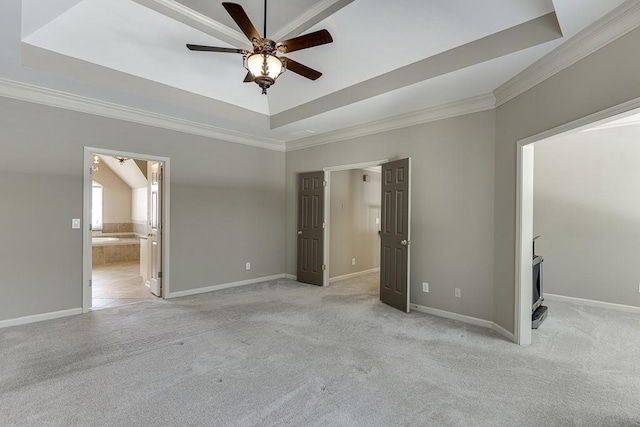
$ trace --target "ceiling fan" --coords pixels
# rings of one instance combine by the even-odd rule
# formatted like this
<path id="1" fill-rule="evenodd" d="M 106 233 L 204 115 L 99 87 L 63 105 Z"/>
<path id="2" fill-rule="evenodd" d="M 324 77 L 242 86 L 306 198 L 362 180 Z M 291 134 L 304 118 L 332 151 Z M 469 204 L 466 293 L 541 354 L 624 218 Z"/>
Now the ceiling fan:
<path id="1" fill-rule="evenodd" d="M 277 56 L 278 53 L 283 54 L 324 44 L 331 43 L 333 39 L 327 30 L 321 30 L 287 40 L 276 42 L 266 37 L 267 0 L 263 3 L 265 8 L 264 25 L 264 38 L 258 32 L 251 22 L 241 5 L 227 2 L 221 3 L 231 17 L 251 42 L 253 46 L 253 51 L 231 48 L 186 44 L 187 48 L 193 51 L 201 51 L 231 53 L 239 53 L 243 55 L 244 66 L 248 72 L 243 82 L 255 82 L 262 90 L 262 94 L 266 94 L 268 88 L 274 84 L 277 77 L 287 69 L 311 80 L 317 80 L 322 74 L 318 71 L 283 56 Z"/>

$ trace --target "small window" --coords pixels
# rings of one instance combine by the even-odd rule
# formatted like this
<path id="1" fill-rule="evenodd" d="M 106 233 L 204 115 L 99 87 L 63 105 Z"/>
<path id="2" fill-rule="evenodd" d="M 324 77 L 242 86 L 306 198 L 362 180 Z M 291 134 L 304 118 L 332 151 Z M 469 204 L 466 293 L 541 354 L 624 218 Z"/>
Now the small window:
<path id="1" fill-rule="evenodd" d="M 103 186 L 94 180 L 92 183 L 92 231 L 101 231 L 103 227 Z"/>

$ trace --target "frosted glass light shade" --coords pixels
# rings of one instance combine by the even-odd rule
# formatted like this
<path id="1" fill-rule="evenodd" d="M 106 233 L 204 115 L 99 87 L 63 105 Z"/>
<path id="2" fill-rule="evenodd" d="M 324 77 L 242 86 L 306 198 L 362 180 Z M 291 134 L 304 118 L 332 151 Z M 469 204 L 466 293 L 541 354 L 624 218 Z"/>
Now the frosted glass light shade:
<path id="1" fill-rule="evenodd" d="M 274 80 L 281 74 L 283 68 L 283 64 L 276 56 L 264 53 L 260 54 L 253 54 L 248 57 L 246 61 L 248 69 L 253 76 L 253 77 L 266 76 Z"/>

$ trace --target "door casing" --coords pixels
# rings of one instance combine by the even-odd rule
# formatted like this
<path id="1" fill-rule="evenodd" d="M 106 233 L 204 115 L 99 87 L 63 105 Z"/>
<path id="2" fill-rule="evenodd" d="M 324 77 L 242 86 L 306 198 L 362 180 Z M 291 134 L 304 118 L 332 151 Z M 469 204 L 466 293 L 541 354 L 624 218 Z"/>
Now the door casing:
<path id="1" fill-rule="evenodd" d="M 164 163 L 162 195 L 162 237 L 161 235 L 163 286 L 162 297 L 167 298 L 170 294 L 170 165 L 170 159 L 165 157 L 85 146 L 83 161 L 83 219 L 82 224 L 83 252 L 82 296 L 82 313 L 90 312 L 91 302 L 91 291 L 90 282 L 92 278 L 92 246 L 90 225 L 92 220 L 91 216 L 92 154 L 101 154 L 109 156 L 120 156 Z"/>

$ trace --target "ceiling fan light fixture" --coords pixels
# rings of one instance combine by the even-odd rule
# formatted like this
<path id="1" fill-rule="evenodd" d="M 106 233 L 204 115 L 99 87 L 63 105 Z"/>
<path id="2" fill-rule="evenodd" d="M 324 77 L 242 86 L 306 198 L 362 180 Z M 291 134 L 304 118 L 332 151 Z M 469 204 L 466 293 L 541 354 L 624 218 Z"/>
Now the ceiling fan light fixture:
<path id="1" fill-rule="evenodd" d="M 286 67 L 282 60 L 273 54 L 266 52 L 261 53 L 255 53 L 245 57 L 244 66 L 251 74 L 255 83 L 262 88 L 262 94 L 266 94 L 269 87 L 273 85 L 278 77 L 285 71 Z"/>

